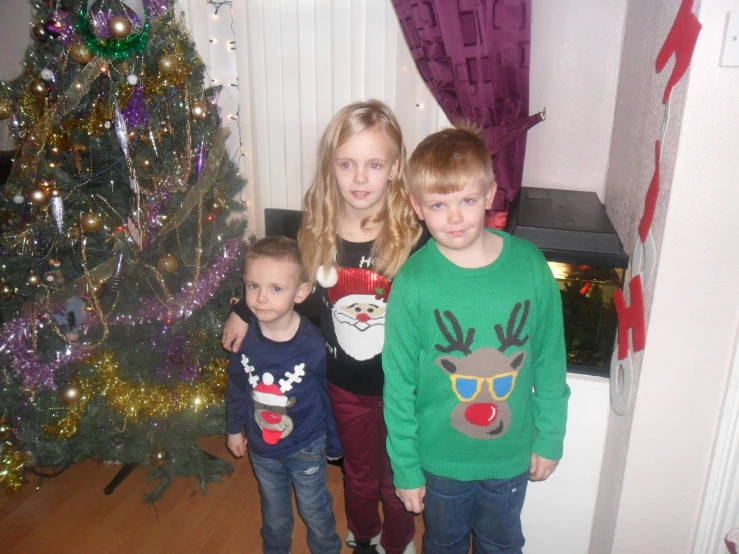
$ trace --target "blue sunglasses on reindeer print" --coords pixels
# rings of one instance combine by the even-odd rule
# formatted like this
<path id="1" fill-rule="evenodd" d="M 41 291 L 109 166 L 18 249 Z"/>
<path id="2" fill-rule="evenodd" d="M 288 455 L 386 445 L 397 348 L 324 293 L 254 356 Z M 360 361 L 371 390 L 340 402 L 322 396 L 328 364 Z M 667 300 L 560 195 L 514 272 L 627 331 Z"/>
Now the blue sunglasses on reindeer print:
<path id="1" fill-rule="evenodd" d="M 458 375 L 454 374 L 450 375 L 453 390 L 461 402 L 471 402 L 477 397 L 482 389 L 483 382 L 487 382 L 491 396 L 498 401 L 505 401 L 510 395 L 514 387 L 518 371 L 514 371 L 490 377 L 482 377 Z"/>

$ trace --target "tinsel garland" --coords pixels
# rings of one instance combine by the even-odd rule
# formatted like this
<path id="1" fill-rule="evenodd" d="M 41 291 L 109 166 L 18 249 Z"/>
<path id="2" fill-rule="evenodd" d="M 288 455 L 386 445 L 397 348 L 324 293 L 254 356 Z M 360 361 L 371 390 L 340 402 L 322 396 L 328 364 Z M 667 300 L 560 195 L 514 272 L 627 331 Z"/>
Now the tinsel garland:
<path id="1" fill-rule="evenodd" d="M 36 174 L 38 163 L 34 162 L 43 151 L 55 120 L 57 116 L 62 117 L 77 106 L 95 80 L 100 74 L 105 66 L 105 62 L 102 58 L 98 57 L 90 61 L 63 95 L 59 98 L 58 103 L 48 108 L 44 114 L 37 116 L 40 120 L 34 126 L 34 140 L 26 140 L 19 158 L 13 165 L 10 178 L 15 179 L 25 174 Z"/>
<path id="2" fill-rule="evenodd" d="M 88 47 L 96 56 L 100 56 L 107 59 L 122 60 L 127 58 L 134 54 L 142 54 L 146 48 L 149 39 L 150 23 L 148 15 L 141 32 L 137 34 L 132 34 L 122 39 L 99 40 L 90 27 L 86 10 L 84 8 L 79 11 L 76 25 L 76 29 L 85 40 Z"/>
<path id="3" fill-rule="evenodd" d="M 33 350 L 30 345 L 30 330 L 35 323 L 31 317 L 20 317 L 4 323 L 0 336 L 0 354 L 11 353 L 9 366 L 16 375 L 21 377 L 25 386 L 32 389 L 55 389 L 54 377 L 57 372 L 67 365 L 80 359 L 84 354 L 82 349 L 73 347 L 65 353 L 57 353 L 56 359 L 42 360 Z M 107 321 L 109 325 L 132 325 L 153 321 L 166 321 L 188 316 L 195 310 L 205 304 L 218 289 L 225 278 L 233 269 L 233 264 L 239 253 L 239 239 L 230 239 L 224 243 L 222 253 L 217 262 L 203 272 L 194 292 L 187 288 L 174 297 L 174 307 L 166 308 L 155 299 L 150 300 L 139 311 L 132 315 L 118 314 Z M 92 317 L 85 326 L 99 323 Z"/>
<path id="4" fill-rule="evenodd" d="M 109 409 L 119 412 L 125 419 L 127 423 L 135 423 L 142 420 L 165 419 L 176 413 L 197 412 L 220 405 L 223 400 L 227 385 L 227 369 L 228 361 L 224 358 L 215 359 L 201 369 L 201 373 L 205 377 L 190 383 L 180 382 L 171 387 L 158 384 L 127 381 L 119 377 L 120 365 L 111 351 L 103 351 L 87 357 L 82 361 L 94 369 L 95 376 L 89 379 L 79 378 L 72 382 L 79 387 L 82 393 L 80 400 L 70 405 L 67 415 L 57 422 L 44 426 L 44 431 L 49 435 L 56 438 L 68 438 L 76 434 L 80 422 L 86 413 L 89 402 L 98 397 L 103 397 Z"/>
<path id="5" fill-rule="evenodd" d="M 0 443 L 1 452 L 0 455 L 0 483 L 8 494 L 14 494 L 19 492 L 24 483 L 23 469 L 28 456 L 26 452 L 19 448 L 15 440 L 9 439 Z"/>

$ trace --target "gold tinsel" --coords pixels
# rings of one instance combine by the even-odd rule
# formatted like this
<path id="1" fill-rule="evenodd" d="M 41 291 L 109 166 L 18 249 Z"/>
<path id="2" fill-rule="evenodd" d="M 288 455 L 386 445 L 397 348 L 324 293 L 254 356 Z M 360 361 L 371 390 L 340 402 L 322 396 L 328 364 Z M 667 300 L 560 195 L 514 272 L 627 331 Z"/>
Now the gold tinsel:
<path id="1" fill-rule="evenodd" d="M 221 358 L 213 360 L 201 369 L 202 378 L 192 383 L 179 382 L 173 386 L 127 381 L 119 377 L 120 367 L 112 352 L 104 351 L 86 357 L 83 362 L 95 369 L 95 377 L 91 379 L 79 379 L 74 382 L 82 391 L 82 397 L 80 401 L 70 406 L 67 415 L 59 421 L 44 427 L 45 433 L 58 438 L 69 438 L 77 432 L 79 423 L 86 412 L 88 403 L 95 397 L 103 396 L 109 408 L 122 414 L 127 424 L 154 419 L 165 419 L 176 413 L 187 412 L 196 412 L 217 406 L 223 401 L 227 385 L 227 360 Z"/>
<path id="2" fill-rule="evenodd" d="M 29 129 L 33 129 L 33 140 L 29 135 L 24 144 L 20 157 L 13 166 L 11 173 L 11 178 L 17 178 L 21 175 L 30 173 L 31 178 L 35 174 L 38 166 L 38 158 L 43 151 L 57 117 L 63 116 L 75 108 L 88 91 L 90 86 L 99 75 L 105 65 L 105 61 L 100 58 L 95 58 L 81 71 L 75 81 L 59 99 L 58 103 L 41 112 L 36 113 L 30 105 L 24 108 L 23 103 L 28 99 L 21 99 L 22 111 L 28 109 L 33 113 L 24 113 L 24 118 L 29 124 Z"/>
<path id="3" fill-rule="evenodd" d="M 2 442 L 2 453 L 0 453 L 0 483 L 5 489 L 8 494 L 13 494 L 18 492 L 24 484 L 23 468 L 28 456 L 23 450 L 18 448 L 17 443 L 13 440 L 7 440 Z"/>
<path id="4" fill-rule="evenodd" d="M 165 53 L 174 60 L 176 68 L 172 73 L 165 73 L 158 71 L 150 74 L 146 74 L 144 81 L 144 93 L 146 96 L 159 95 L 163 95 L 167 88 L 172 88 L 183 89 L 197 64 L 202 62 L 198 59 L 191 61 L 187 59 L 178 41 L 174 40 L 170 51 Z"/>

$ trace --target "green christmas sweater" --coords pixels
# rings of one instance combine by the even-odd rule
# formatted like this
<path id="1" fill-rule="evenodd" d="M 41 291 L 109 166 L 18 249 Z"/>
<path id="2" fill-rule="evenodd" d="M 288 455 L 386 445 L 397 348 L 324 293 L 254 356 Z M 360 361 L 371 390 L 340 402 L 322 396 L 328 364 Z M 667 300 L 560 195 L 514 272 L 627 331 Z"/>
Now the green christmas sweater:
<path id="1" fill-rule="evenodd" d="M 384 412 L 388 433 L 387 446 L 397 487 L 409 490 L 425 484 L 422 468 L 433 474 L 462 481 L 509 478 L 528 471 L 532 451 L 545 459 L 561 459 L 570 390 L 565 381 L 566 368 L 561 299 L 557 284 L 540 250 L 532 244 L 499 231 L 492 231 L 505 240 L 499 257 L 489 266 L 473 269 L 461 268 L 448 260 L 432 240 L 408 260 L 394 280 L 388 302 L 385 339 L 382 360 L 385 375 Z"/>

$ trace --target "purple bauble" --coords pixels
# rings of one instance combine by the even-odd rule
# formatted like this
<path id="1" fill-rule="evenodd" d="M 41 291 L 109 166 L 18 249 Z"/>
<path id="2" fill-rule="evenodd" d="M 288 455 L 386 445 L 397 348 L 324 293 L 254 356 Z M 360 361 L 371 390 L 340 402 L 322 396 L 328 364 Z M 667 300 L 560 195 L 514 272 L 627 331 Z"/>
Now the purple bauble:
<path id="1" fill-rule="evenodd" d="M 55 38 L 59 36 L 61 32 L 60 27 L 61 27 L 61 23 L 52 19 L 45 22 L 45 29 L 49 35 Z"/>
<path id="2" fill-rule="evenodd" d="M 69 21 L 69 14 L 64 10 L 60 9 L 53 12 L 50 19 L 45 24 L 45 28 L 48 34 L 61 42 L 64 46 L 68 46 L 72 35 L 72 27 Z"/>

